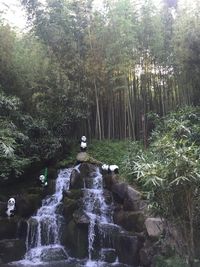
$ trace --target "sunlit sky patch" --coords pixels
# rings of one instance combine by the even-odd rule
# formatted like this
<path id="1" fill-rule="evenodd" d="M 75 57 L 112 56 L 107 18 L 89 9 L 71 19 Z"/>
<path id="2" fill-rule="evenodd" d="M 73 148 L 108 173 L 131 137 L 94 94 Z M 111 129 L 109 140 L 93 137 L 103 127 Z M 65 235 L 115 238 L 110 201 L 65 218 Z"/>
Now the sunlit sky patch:
<path id="1" fill-rule="evenodd" d="M 26 19 L 25 12 L 22 7 L 20 3 L 20 0 L 0 0 L 0 12 L 3 12 L 3 17 L 11 26 L 19 29 L 23 31 L 26 27 Z M 103 1 L 101 0 L 94 0 L 94 5 L 96 9 L 101 9 L 103 5 Z M 155 5 L 158 6 L 160 5 L 161 0 L 153 0 Z M 181 2 L 186 2 L 183 4 L 186 4 L 190 0 L 181 0 Z M 46 0 L 41 0 L 39 1 L 43 2 Z"/>
<path id="2" fill-rule="evenodd" d="M 2 16 L 12 27 L 16 27 L 22 30 L 25 28 L 26 22 L 25 15 L 25 11 L 23 10 L 19 0 L 0 0 L 0 11 L 3 12 Z"/>

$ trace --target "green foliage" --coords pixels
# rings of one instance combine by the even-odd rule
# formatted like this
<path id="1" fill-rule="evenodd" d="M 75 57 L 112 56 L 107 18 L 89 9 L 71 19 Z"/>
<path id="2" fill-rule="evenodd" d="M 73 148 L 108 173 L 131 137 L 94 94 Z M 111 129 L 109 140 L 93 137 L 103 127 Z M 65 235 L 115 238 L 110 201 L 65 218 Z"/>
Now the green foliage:
<path id="1" fill-rule="evenodd" d="M 142 150 L 139 146 L 139 150 L 135 144 L 129 148 L 134 153 L 134 157 L 128 156 L 126 160 L 126 166 L 133 179 L 146 191 L 150 201 L 151 207 L 154 212 L 178 225 L 185 241 L 188 246 L 187 251 L 190 259 L 194 259 L 195 251 L 194 245 L 195 235 L 194 233 L 197 229 L 197 223 L 200 219 L 198 211 L 200 207 L 199 203 L 200 181 L 200 157 L 199 138 L 198 134 L 200 129 L 200 109 L 189 107 L 169 115 L 160 121 L 155 130 L 152 136 L 151 144 L 147 150 Z"/>
<path id="2" fill-rule="evenodd" d="M 60 157 L 62 153 L 63 149 L 61 145 L 61 140 L 60 140 L 52 135 L 47 126 L 47 123 L 43 120 L 38 120 L 34 119 L 29 115 L 22 114 L 21 106 L 21 102 L 18 98 L 14 97 L 10 97 L 6 96 L 3 92 L 0 92 L 0 168 L 1 166 L 0 178 L 6 180 L 10 178 L 16 178 L 22 175 L 25 170 L 33 163 L 35 163 L 38 161 L 47 161 L 56 157 Z"/>
<path id="3" fill-rule="evenodd" d="M 127 147 L 128 143 L 126 141 L 122 141 L 112 140 L 113 141 L 107 140 L 100 141 L 96 140 L 92 140 L 91 144 L 89 144 L 88 149 L 88 153 L 94 158 L 103 163 L 111 165 L 111 164 L 115 164 L 119 166 L 119 168 L 120 174 L 124 175 L 123 163 L 123 159 L 127 151 Z"/>

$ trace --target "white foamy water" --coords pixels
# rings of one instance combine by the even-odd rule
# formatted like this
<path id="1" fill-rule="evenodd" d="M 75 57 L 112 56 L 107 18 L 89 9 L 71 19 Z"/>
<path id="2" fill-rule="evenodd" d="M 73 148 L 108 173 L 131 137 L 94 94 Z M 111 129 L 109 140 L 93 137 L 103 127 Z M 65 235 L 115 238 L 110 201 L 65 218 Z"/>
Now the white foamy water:
<path id="1" fill-rule="evenodd" d="M 92 253 L 94 249 L 93 247 L 95 236 L 95 225 L 99 226 L 99 225 L 103 223 L 107 224 L 112 223 L 112 215 L 110 211 L 110 207 L 106 204 L 105 199 L 103 192 L 103 179 L 102 175 L 99 170 L 99 168 L 96 168 L 96 170 L 92 175 L 92 181 L 91 188 L 84 188 L 84 210 L 87 215 L 88 215 L 90 222 L 88 232 L 88 247 L 89 261 L 88 261 L 86 266 L 91 266 Z M 93 261 L 92 264 L 94 263 Z"/>
<path id="2" fill-rule="evenodd" d="M 56 182 L 56 186 L 55 193 L 43 200 L 41 208 L 38 210 L 36 215 L 31 217 L 28 221 L 27 237 L 26 242 L 27 250 L 24 261 L 19 262 L 27 266 L 59 259 L 66 259 L 68 256 L 63 246 L 60 245 L 60 229 L 63 218 L 59 213 L 59 206 L 61 203 L 63 196 L 63 191 L 69 189 L 70 177 L 72 170 L 71 168 L 69 169 L 65 169 L 60 171 L 57 178 Z"/>

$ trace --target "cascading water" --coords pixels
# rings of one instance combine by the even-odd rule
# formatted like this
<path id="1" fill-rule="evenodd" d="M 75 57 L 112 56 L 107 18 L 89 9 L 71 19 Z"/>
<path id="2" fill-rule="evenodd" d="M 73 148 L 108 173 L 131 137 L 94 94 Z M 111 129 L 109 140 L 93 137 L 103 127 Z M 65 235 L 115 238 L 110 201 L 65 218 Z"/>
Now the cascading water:
<path id="1" fill-rule="evenodd" d="M 103 179 L 102 175 L 99 170 L 99 168 L 96 168 L 96 170 L 92 175 L 91 183 L 90 188 L 84 188 L 84 210 L 86 214 L 89 218 L 90 224 L 89 222 L 88 237 L 88 253 L 89 259 L 86 264 L 87 267 L 92 266 L 90 267 L 97 266 L 101 266 L 102 263 L 101 262 L 103 259 L 103 255 L 102 251 L 106 250 L 107 249 L 101 248 L 97 256 L 98 260 L 99 261 L 93 261 L 94 248 L 95 234 L 95 227 L 97 227 L 99 232 L 99 234 L 102 230 L 102 226 L 105 225 L 109 225 L 113 224 L 111 206 L 106 204 L 103 187 Z"/>
<path id="2" fill-rule="evenodd" d="M 59 213 L 59 206 L 63 197 L 63 190 L 68 190 L 70 181 L 70 175 L 73 169 L 65 169 L 61 170 L 56 181 L 56 189 L 54 195 L 48 197 L 44 200 L 40 209 L 38 210 L 36 215 L 31 217 L 28 221 L 27 238 L 26 240 L 27 252 L 23 261 L 26 266 L 32 264 L 36 264 L 41 263 L 46 261 L 50 261 L 59 259 L 67 259 L 68 256 L 64 248 L 60 243 L 60 229 L 63 219 L 63 218 Z"/>
<path id="3" fill-rule="evenodd" d="M 118 231 L 119 226 L 113 224 L 112 213 L 112 205 L 107 204 L 105 197 L 105 191 L 103 187 L 103 178 L 98 167 L 84 180 L 84 188 L 81 189 L 83 193 L 82 204 L 83 202 L 83 211 L 89 220 L 88 231 L 88 258 L 81 260 L 77 258 L 73 258 L 69 257 L 65 249 L 61 244 L 62 226 L 65 222 L 60 205 L 62 205 L 63 191 L 68 191 L 70 183 L 70 176 L 73 170 L 80 174 L 79 164 L 74 168 L 61 170 L 56 181 L 56 188 L 55 193 L 44 200 L 40 209 L 38 209 L 37 214 L 28 220 L 28 225 L 26 243 L 27 251 L 24 260 L 12 263 L 17 267 L 24 266 L 28 267 L 34 265 L 38 267 L 46 266 L 51 267 L 73 267 L 77 266 L 82 267 L 101 267 L 116 266 L 121 267 L 125 265 L 118 262 L 114 245 L 112 244 L 113 240 L 113 231 Z M 112 261 L 107 261 L 107 256 L 112 254 Z"/>

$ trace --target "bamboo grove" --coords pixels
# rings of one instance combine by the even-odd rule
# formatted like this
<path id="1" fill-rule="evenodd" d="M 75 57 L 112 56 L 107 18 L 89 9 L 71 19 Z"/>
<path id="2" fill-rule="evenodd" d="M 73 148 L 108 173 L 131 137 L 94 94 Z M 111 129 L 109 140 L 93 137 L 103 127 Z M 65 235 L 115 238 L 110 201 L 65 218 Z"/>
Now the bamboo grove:
<path id="1" fill-rule="evenodd" d="M 27 86 L 23 93 L 17 93 L 20 98 L 24 99 L 27 110 L 34 109 L 46 101 L 49 109 L 37 115 L 45 117 L 49 124 L 59 121 L 63 135 L 65 132 L 64 125 L 70 126 L 74 137 L 84 133 L 90 138 L 105 139 L 130 139 L 135 140 L 142 139 L 146 145 L 148 134 L 153 126 L 150 114 L 155 113 L 159 116 L 164 116 L 170 111 L 185 105 L 195 105 L 199 104 L 200 34 L 200 5 L 198 0 L 194 0 L 191 5 L 190 0 L 162 0 L 159 4 L 152 0 L 104 0 L 100 7 L 91 0 L 49 0 L 44 4 L 36 0 L 23 0 L 22 3 L 27 12 L 30 30 L 26 35 L 26 39 L 35 37 L 35 42 L 44 50 L 50 69 L 55 68 L 54 74 L 48 72 L 48 84 L 43 76 Z M 63 113 L 66 117 L 62 121 L 60 119 Z M 29 46 L 30 42 L 26 42 L 25 46 Z M 65 123 L 67 116 L 71 118 Z M 70 108 L 73 104 L 77 108 Z"/>

